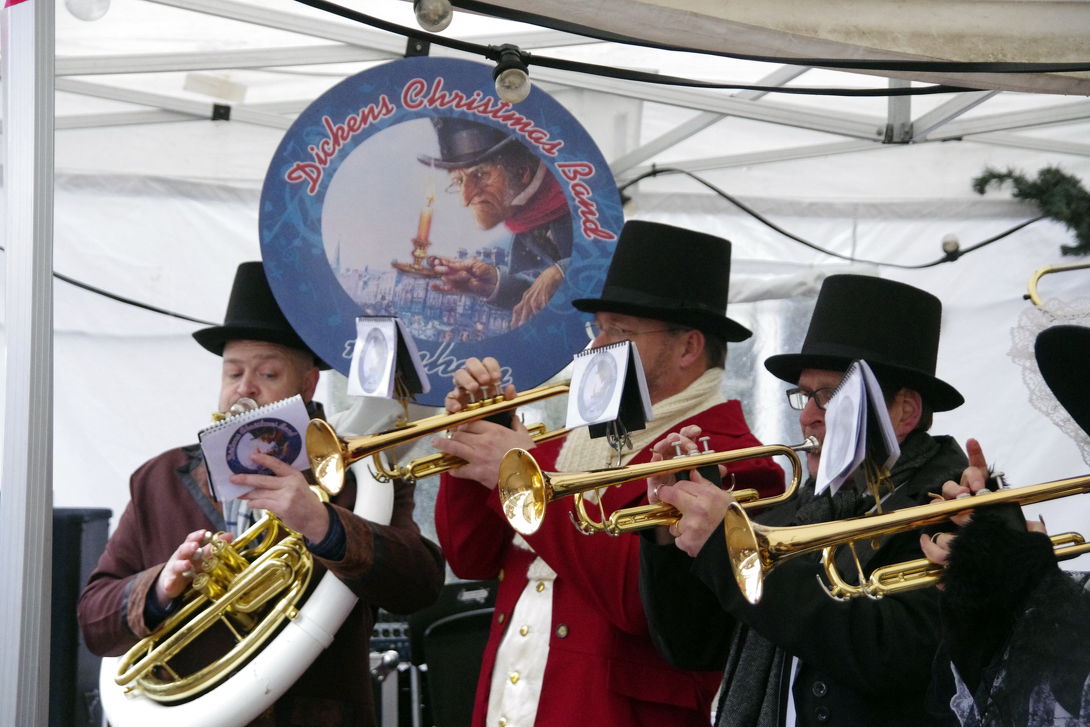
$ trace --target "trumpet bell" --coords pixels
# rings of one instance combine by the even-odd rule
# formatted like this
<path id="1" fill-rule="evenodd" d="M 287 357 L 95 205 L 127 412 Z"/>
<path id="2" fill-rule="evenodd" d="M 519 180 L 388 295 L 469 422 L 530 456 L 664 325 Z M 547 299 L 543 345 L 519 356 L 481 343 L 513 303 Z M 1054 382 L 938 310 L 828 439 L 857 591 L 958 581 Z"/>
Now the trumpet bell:
<path id="1" fill-rule="evenodd" d="M 343 442 L 332 427 L 325 420 L 315 418 L 309 423 L 306 433 L 306 446 L 314 478 L 321 487 L 332 495 L 336 495 L 342 489 L 345 477 L 346 465 Z"/>
<path id="2" fill-rule="evenodd" d="M 726 545 L 732 571 L 739 587 L 743 594 L 750 603 L 755 604 L 759 602 L 763 593 L 763 576 L 764 570 L 761 549 L 755 530 L 741 505 L 737 502 L 731 502 L 724 518 L 724 529 Z"/>
<path id="3" fill-rule="evenodd" d="M 499 493 L 505 516 L 516 531 L 524 535 L 530 535 L 536 532 L 542 523 L 550 496 L 546 477 L 530 453 L 525 450 L 516 448 L 509 451 L 502 459 L 499 474 Z"/>

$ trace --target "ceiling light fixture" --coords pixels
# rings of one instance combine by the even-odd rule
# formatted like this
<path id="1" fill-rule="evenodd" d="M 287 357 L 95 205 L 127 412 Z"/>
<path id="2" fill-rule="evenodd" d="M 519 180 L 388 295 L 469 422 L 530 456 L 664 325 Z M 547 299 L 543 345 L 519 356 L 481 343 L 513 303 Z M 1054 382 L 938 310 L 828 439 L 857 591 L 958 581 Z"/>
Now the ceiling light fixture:
<path id="1" fill-rule="evenodd" d="M 84 21 L 94 21 L 99 19 L 105 15 L 110 6 L 110 0 L 65 0 L 65 5 L 68 11 L 75 17 Z"/>
<path id="2" fill-rule="evenodd" d="M 528 64 L 529 54 L 523 54 L 516 45 L 504 44 L 497 49 L 498 61 L 493 73 L 496 91 L 501 99 L 513 104 L 519 103 L 529 95 L 532 88 L 528 73 Z"/>
<path id="3" fill-rule="evenodd" d="M 449 26 L 453 16 L 453 9 L 449 0 L 413 0 L 414 12 L 418 23 L 423 30 L 434 33 L 442 31 Z"/>

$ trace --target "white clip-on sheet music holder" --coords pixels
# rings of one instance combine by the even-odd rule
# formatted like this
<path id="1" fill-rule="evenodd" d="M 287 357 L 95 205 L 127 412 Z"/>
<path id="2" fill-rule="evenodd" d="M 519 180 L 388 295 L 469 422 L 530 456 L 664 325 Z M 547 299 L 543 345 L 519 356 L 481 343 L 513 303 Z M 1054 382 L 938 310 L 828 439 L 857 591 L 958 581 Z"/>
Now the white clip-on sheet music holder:
<path id="1" fill-rule="evenodd" d="M 402 412 L 394 428 L 406 425 L 409 420 L 409 404 L 416 395 L 430 392 L 430 382 L 422 364 L 415 341 L 402 321 L 395 317 L 358 316 L 357 321 L 357 335 L 350 367 L 346 392 L 351 395 L 395 399 L 401 404 Z M 392 450 L 384 453 L 389 462 L 385 467 L 389 470 L 396 467 L 396 456 Z M 372 478 L 379 478 L 371 469 Z"/>
<path id="2" fill-rule="evenodd" d="M 407 403 L 417 394 L 430 392 L 430 382 L 421 362 L 415 342 L 402 321 L 395 317 L 359 316 L 357 320 L 357 337 L 350 366 L 347 388 L 347 394 L 372 397 L 393 398 L 401 401 L 407 412 Z"/>
<path id="3" fill-rule="evenodd" d="M 868 487 L 876 488 L 880 479 L 888 478 L 889 469 L 899 456 L 900 448 L 892 428 L 886 403 L 878 382 L 868 364 L 861 359 L 852 363 L 825 408 L 825 436 L 815 484 L 815 495 L 829 488 L 834 495 L 862 463 L 867 471 Z M 874 490 L 876 506 L 880 499 L 879 494 Z"/>
<path id="4" fill-rule="evenodd" d="M 566 425 L 568 429 L 588 425 L 590 438 L 606 436 L 611 448 L 615 451 L 618 466 L 625 447 L 631 448 L 630 431 L 643 429 L 652 418 L 651 405 L 643 370 L 637 350 L 629 340 L 600 347 L 588 349 L 576 354 L 573 359 L 573 372 L 568 399 Z"/>

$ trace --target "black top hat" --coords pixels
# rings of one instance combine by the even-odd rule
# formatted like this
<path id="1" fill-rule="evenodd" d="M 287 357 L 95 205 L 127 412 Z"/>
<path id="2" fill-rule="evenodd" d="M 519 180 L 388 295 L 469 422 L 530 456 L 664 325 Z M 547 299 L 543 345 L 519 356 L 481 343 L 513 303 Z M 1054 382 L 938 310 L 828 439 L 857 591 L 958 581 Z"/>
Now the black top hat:
<path id="1" fill-rule="evenodd" d="M 418 160 L 428 165 L 443 169 L 455 169 L 473 166 L 485 161 L 513 143 L 517 143 L 514 136 L 502 130 L 483 123 L 456 117 L 432 117 L 431 121 L 436 130 L 440 149 L 440 157 L 434 157 L 423 155 L 418 156 Z"/>
<path id="2" fill-rule="evenodd" d="M 795 384 L 804 368 L 846 371 L 854 359 L 864 359 L 882 384 L 896 383 L 918 391 L 934 411 L 948 411 L 961 405 L 965 400 L 955 388 L 935 377 L 935 371 L 941 323 L 941 301 L 931 294 L 906 284 L 870 276 L 842 274 L 826 277 L 819 293 L 801 352 L 772 356 L 765 361 L 766 369 L 781 379 Z"/>
<path id="3" fill-rule="evenodd" d="M 1035 356 L 1043 378 L 1055 397 L 1083 430 L 1090 436 L 1090 392 L 1085 377 L 1085 372 L 1090 359 L 1090 328 L 1074 325 L 1057 325 L 1038 333 L 1035 343 Z"/>
<path id="4" fill-rule="evenodd" d="M 221 357 L 226 343 L 233 340 L 253 340 L 274 343 L 305 351 L 314 356 L 315 364 L 322 370 L 329 368 L 304 342 L 290 325 L 276 301 L 266 278 L 262 262 L 244 262 L 239 265 L 232 287 L 223 325 L 194 331 L 193 336 L 203 348 Z"/>
<path id="5" fill-rule="evenodd" d="M 599 298 L 576 299 L 571 302 L 578 310 L 586 312 L 611 312 L 671 322 L 697 329 L 728 341 L 742 341 L 752 336 L 749 330 L 726 316 L 729 282 L 731 243 L 723 238 L 659 223 L 644 221 L 627 221 L 623 227 Z"/>

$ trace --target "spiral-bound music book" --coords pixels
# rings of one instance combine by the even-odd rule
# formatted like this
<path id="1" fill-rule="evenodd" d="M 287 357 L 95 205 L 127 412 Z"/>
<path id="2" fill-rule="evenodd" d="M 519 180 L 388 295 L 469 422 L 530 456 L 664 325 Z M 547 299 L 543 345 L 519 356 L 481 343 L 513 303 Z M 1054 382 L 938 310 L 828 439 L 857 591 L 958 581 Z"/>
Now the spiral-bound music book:
<path id="1" fill-rule="evenodd" d="M 296 395 L 225 419 L 201 430 L 198 434 L 200 445 L 207 465 L 211 490 L 214 497 L 221 502 L 240 497 L 252 488 L 232 484 L 229 479 L 232 474 L 271 474 L 271 471 L 254 463 L 250 456 L 255 453 L 271 455 L 299 469 L 309 467 L 305 445 L 305 433 L 310 417 L 300 395 Z"/>
<path id="2" fill-rule="evenodd" d="M 649 395 L 637 349 L 629 340 L 585 350 L 573 356 L 573 372 L 568 400 L 566 427 L 571 428 L 588 425 L 591 438 L 605 435 L 611 422 L 617 421 L 628 431 L 643 429 L 652 416 Z"/>

